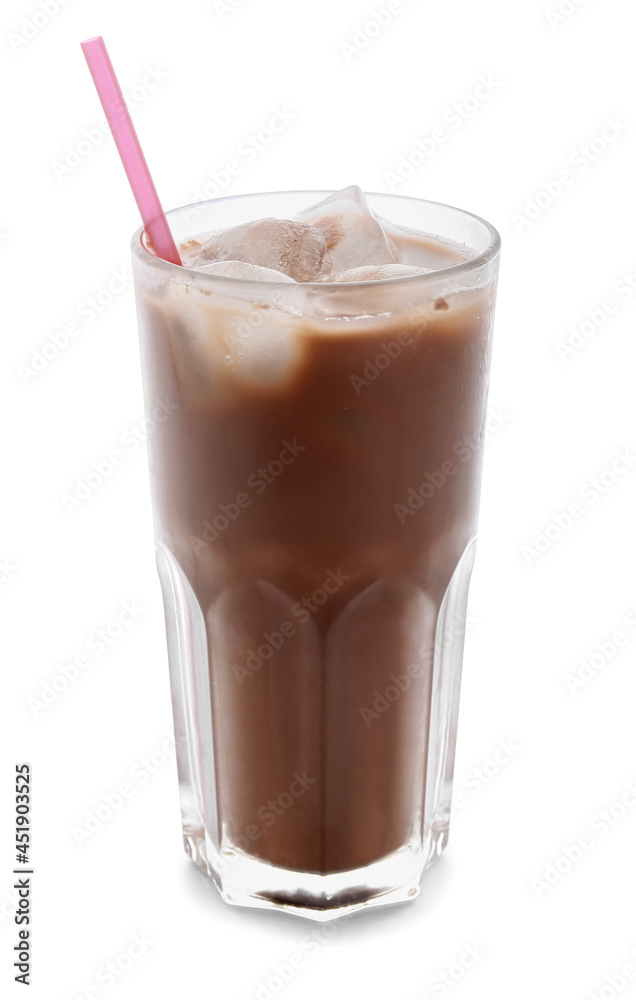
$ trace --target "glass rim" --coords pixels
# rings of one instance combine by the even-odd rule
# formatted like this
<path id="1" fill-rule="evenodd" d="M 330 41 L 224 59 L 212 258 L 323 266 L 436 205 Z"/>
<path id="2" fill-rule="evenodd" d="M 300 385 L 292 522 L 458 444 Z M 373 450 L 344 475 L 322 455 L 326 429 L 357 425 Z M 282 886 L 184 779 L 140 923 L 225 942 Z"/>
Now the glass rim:
<path id="1" fill-rule="evenodd" d="M 301 288 L 320 289 L 324 292 L 328 289 L 356 291 L 376 287 L 403 287 L 420 282 L 432 284 L 442 276 L 452 278 L 473 272 L 497 258 L 501 247 L 501 238 L 495 227 L 482 217 L 462 208 L 433 200 L 384 192 L 364 192 L 365 196 L 415 202 L 425 205 L 433 205 L 474 220 L 484 227 L 489 237 L 488 244 L 483 250 L 464 261 L 426 273 L 363 281 L 350 281 L 294 282 Z M 145 228 L 143 224 L 134 231 L 131 242 L 131 249 L 135 256 L 172 277 L 188 275 L 211 286 L 222 286 L 247 289 L 258 288 L 262 295 L 263 287 L 290 291 L 291 281 L 264 281 L 259 279 L 233 277 L 211 273 L 167 261 L 151 252 L 144 243 Z M 323 198 L 337 192 L 333 190 L 299 189 L 238 194 L 223 196 L 176 207 L 166 212 L 167 218 L 189 210 L 201 211 L 204 206 L 225 202 L 289 195 L 304 195 Z M 422 235 L 434 237 L 442 234 L 424 233 Z"/>

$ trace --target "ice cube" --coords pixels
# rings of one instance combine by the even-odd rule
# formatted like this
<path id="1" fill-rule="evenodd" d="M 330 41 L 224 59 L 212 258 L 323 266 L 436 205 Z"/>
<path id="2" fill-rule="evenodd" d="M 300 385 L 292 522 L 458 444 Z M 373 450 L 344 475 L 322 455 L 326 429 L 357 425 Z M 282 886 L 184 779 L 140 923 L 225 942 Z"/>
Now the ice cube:
<path id="1" fill-rule="evenodd" d="M 396 263 L 380 265 L 366 265 L 341 271 L 328 280 L 336 282 L 355 282 L 372 281 L 411 276 L 421 274 L 430 273 L 432 269 Z"/>
<path id="2" fill-rule="evenodd" d="M 181 281 L 167 284 L 164 297 L 157 303 L 169 343 L 169 354 L 173 364 L 175 377 L 194 404 L 204 402 L 209 396 L 217 399 L 221 396 L 223 371 L 227 364 L 224 359 L 224 344 L 219 329 L 224 320 L 221 309 L 214 310 L 211 296 Z"/>
<path id="3" fill-rule="evenodd" d="M 256 383 L 266 386 L 281 384 L 295 367 L 299 354 L 298 330 L 291 311 L 281 305 L 280 294 L 271 288 L 271 281 L 298 284 L 294 279 L 279 271 L 240 261 L 227 260 L 203 265 L 198 270 L 223 276 L 256 280 L 263 285 L 263 290 L 250 295 L 250 302 L 240 298 L 232 299 L 230 290 L 224 289 L 224 298 L 216 294 L 213 298 L 218 319 L 216 325 L 223 339 L 226 360 L 237 378 L 243 382 Z M 219 307 L 225 299 L 226 305 L 221 314 Z"/>
<path id="4" fill-rule="evenodd" d="M 281 388 L 294 373 L 302 358 L 302 339 L 297 317 L 271 305 L 254 303 L 252 309 L 243 315 L 235 314 L 224 331 L 226 356 L 234 375 L 240 382 L 267 388 Z"/>
<path id="5" fill-rule="evenodd" d="M 161 318 L 166 328 L 177 379 L 186 387 L 190 397 L 198 402 L 218 401 L 238 383 L 267 389 L 280 387 L 292 376 L 302 359 L 302 340 L 298 316 L 281 307 L 277 295 L 266 294 L 266 289 L 271 283 L 262 282 L 263 293 L 257 298 L 253 296 L 248 300 L 222 292 L 212 294 L 206 290 L 175 283 L 161 304 Z M 291 281 L 278 274 L 279 279 Z"/>
<path id="6" fill-rule="evenodd" d="M 329 196 L 321 202 L 299 213 L 297 218 L 317 228 L 324 236 L 327 248 L 331 255 L 331 274 L 363 265 L 396 263 L 400 260 L 396 247 L 388 238 L 379 222 L 368 207 L 364 194 L 358 186 L 351 186 Z"/>
<path id="7" fill-rule="evenodd" d="M 237 260 L 221 260 L 198 266 L 197 270 L 207 273 L 228 277 L 254 280 L 296 283 L 294 279 L 280 271 Z"/>
<path id="8" fill-rule="evenodd" d="M 318 279 L 328 265 L 325 238 L 319 230 L 304 222 L 266 218 L 240 225 L 212 235 L 201 249 L 194 263 L 195 268 L 214 261 L 239 261 L 278 271 L 298 281 L 313 281 Z"/>

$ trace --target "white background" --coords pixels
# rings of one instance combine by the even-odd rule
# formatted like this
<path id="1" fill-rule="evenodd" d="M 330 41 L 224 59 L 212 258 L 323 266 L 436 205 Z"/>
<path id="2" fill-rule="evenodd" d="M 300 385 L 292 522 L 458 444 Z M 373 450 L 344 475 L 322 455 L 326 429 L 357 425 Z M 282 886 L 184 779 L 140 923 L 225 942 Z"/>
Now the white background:
<path id="1" fill-rule="evenodd" d="M 12 978 L 13 767 L 25 759 L 33 769 L 33 997 L 56 1000 L 141 997 L 249 998 L 300 997 L 541 997 L 636 996 L 636 981 L 610 977 L 636 958 L 634 915 L 636 808 L 619 802 L 636 773 L 634 724 L 636 616 L 635 540 L 634 303 L 623 277 L 635 272 L 634 214 L 635 134 L 632 9 L 629 0 L 579 0 L 559 22 L 543 0 L 402 1 L 388 25 L 363 47 L 365 26 L 385 0 L 244 0 L 226 8 L 209 0 L 70 0 L 28 29 L 39 0 L 9 0 L 1 15 L 3 135 L 0 267 L 3 283 L 1 586 L 3 664 L 0 875 L 0 976 L 2 996 L 23 994 Z M 472 585 L 455 787 L 464 795 L 453 817 L 450 847 L 414 903 L 357 914 L 328 938 L 318 925 L 292 916 L 227 906 L 182 853 L 174 755 L 143 783 L 130 776 L 170 735 L 171 716 L 160 591 L 155 572 L 146 463 L 142 446 L 72 514 L 61 499 L 142 419 L 142 395 L 131 282 L 91 321 L 86 302 L 127 266 L 136 210 L 109 135 L 92 147 L 102 114 L 78 42 L 103 33 L 125 91 L 138 96 L 133 115 L 165 207 L 191 202 L 233 158 L 242 166 L 226 193 L 298 188 L 340 188 L 350 183 L 458 204 L 494 222 L 504 239 L 490 404 L 501 415 L 487 446 L 478 558 Z M 81 652 L 96 629 L 115 619 L 124 600 L 144 608 L 135 622 L 45 709 L 29 703 Z M 134 785 L 134 796 L 80 846 L 72 831 L 125 780 Z M 265 126 L 278 108 L 295 118 L 251 163 L 238 153 L 242 141 Z M 125 953 L 137 933 L 153 943 L 111 987 L 98 984 L 99 969 Z M 440 126 L 447 138 L 397 186 L 389 174 Z M 39 373 L 28 375 L 36 354 L 71 321 L 81 330 Z M 484 955 L 449 988 L 438 978 L 474 946 Z M 605 472 L 603 494 L 589 482 L 611 468 L 617 449 L 629 452 L 622 474 Z M 501 739 L 517 748 L 496 775 L 491 761 Z M 282 987 L 276 971 L 297 953 L 304 963 Z M 568 682 L 592 656 L 597 668 L 575 691 Z M 483 75 L 494 93 L 474 109 L 470 99 Z M 562 358 L 557 350 L 588 319 L 578 347 Z M 562 853 L 586 834 L 588 848 L 575 864 Z M 614 120 L 614 141 L 589 147 L 608 119 Z M 550 538 L 539 555 L 528 550 L 551 523 Z M 541 206 L 532 222 L 520 219 L 542 190 Z M 457 127 L 451 109 L 458 102 L 472 113 Z M 582 513 L 569 524 L 562 512 L 575 502 Z M 566 169 L 570 181 L 559 195 L 556 179 Z M 549 864 L 561 869 L 543 887 Z"/>

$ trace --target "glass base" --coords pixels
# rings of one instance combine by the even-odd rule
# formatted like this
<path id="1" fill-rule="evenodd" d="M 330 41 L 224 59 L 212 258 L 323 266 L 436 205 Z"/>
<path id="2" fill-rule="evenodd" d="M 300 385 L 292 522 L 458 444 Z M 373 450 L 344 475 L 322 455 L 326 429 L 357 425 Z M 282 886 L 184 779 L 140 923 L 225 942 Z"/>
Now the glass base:
<path id="1" fill-rule="evenodd" d="M 326 922 L 365 908 L 398 903 L 414 899 L 420 892 L 422 874 L 441 854 L 448 841 L 448 829 L 444 828 L 431 834 L 428 852 L 415 847 L 406 847 L 370 865 L 352 870 L 324 875 L 279 868 L 233 848 L 225 848 L 218 854 L 202 829 L 184 832 L 184 845 L 186 852 L 196 865 L 212 879 L 225 902 L 233 905 L 286 911 L 315 921 Z"/>
<path id="2" fill-rule="evenodd" d="M 237 793 L 243 786 L 225 781 L 226 808 L 219 808 L 218 782 L 236 759 L 244 743 L 213 738 L 211 705 L 222 699 L 223 661 L 210 660 L 203 610 L 172 552 L 160 545 L 157 554 L 165 601 L 183 831 L 186 851 L 200 869 L 213 879 L 226 903 L 268 909 L 282 909 L 317 921 L 328 921 L 366 907 L 402 902 L 417 897 L 423 872 L 440 856 L 448 841 L 468 585 L 475 551 L 473 538 L 458 563 L 440 607 L 431 624 L 434 645 L 430 658 L 430 729 L 425 714 L 404 717 L 403 732 L 411 732 L 414 747 L 401 743 L 418 765 L 417 779 L 422 782 L 410 802 L 411 812 L 404 809 L 404 801 L 391 799 L 396 784 L 386 780 L 387 773 L 400 776 L 400 758 L 393 772 L 385 772 L 385 786 L 377 788 L 368 779 L 370 765 L 361 750 L 357 759 L 357 770 L 351 767 L 350 788 L 357 792 L 360 811 L 354 825 L 350 814 L 346 852 L 337 853 L 331 840 L 329 861 L 322 873 L 281 866 L 281 855 L 310 868 L 318 835 L 300 812 L 285 815 L 301 820 L 284 843 L 282 834 L 263 843 L 270 862 L 247 853 L 234 834 L 245 830 L 244 840 L 252 837 L 248 820 L 261 818 L 262 807 L 246 809 Z M 382 841 L 384 815 L 391 816 L 391 801 L 402 807 L 402 845 L 384 855 L 378 848 Z M 255 784 L 254 802 L 266 802 L 272 783 L 266 773 L 261 785 Z M 295 743 L 288 752 L 290 773 L 304 772 Z M 333 859 L 356 858 L 351 868 L 339 869 Z M 412 692 L 399 701 L 405 711 L 414 697 Z M 382 762 L 377 751 L 378 745 L 392 749 L 386 740 L 376 745 L 375 766 Z M 224 711 L 229 703 L 236 716 L 236 696 L 234 703 L 226 696 Z M 384 713 L 384 723 L 402 718 Z M 362 833 L 372 833 L 370 851 Z M 252 827 L 261 835 L 271 824 Z M 338 799 L 345 820 L 347 803 Z M 294 832 L 303 849 L 294 848 Z M 396 838 L 387 844 L 388 851 L 396 847 Z M 402 672 L 406 661 L 401 660 L 395 669 Z M 369 864 L 355 864 L 371 858 Z M 257 718 L 256 703 L 252 718 Z"/>

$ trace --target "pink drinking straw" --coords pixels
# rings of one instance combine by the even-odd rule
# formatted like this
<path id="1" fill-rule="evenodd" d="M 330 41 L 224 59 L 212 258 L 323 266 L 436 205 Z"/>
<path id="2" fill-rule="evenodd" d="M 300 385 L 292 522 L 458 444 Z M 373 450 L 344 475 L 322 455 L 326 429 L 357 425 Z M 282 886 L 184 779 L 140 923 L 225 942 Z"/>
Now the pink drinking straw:
<path id="1" fill-rule="evenodd" d="M 137 136 L 120 87 L 102 37 L 98 36 L 80 43 L 90 71 L 146 230 L 157 256 L 178 265 L 182 263 Z"/>

